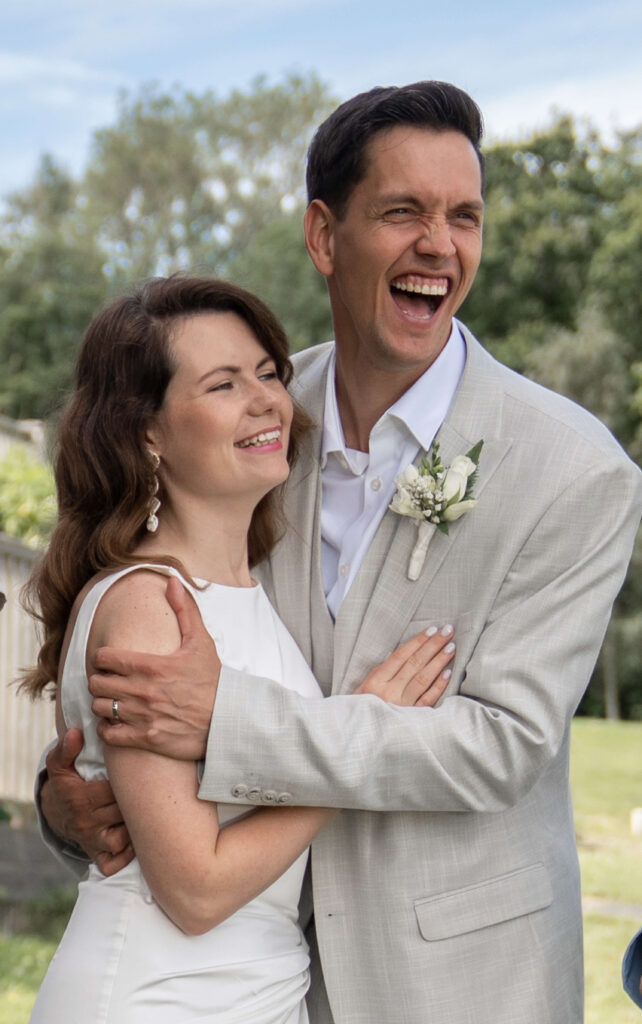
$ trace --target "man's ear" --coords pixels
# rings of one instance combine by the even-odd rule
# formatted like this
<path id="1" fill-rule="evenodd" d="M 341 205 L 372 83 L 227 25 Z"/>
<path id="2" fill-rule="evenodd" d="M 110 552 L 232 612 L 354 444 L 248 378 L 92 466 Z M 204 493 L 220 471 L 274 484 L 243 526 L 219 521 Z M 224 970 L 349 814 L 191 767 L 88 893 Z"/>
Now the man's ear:
<path id="1" fill-rule="evenodd" d="M 315 199 L 309 205 L 304 216 L 304 233 L 306 247 L 316 269 L 325 277 L 331 276 L 334 271 L 334 240 L 335 218 L 328 206 L 321 200 Z"/>

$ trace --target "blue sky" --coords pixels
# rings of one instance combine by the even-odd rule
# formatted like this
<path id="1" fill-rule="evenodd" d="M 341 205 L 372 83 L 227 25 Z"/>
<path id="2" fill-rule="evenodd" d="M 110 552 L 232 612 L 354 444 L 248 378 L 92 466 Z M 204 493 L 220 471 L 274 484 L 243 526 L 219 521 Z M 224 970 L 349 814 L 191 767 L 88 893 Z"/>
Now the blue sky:
<path id="1" fill-rule="evenodd" d="M 442 0 L 441 4 L 369 0 L 93 0 L 0 0 L 0 196 L 31 182 L 40 152 L 49 151 L 76 173 L 83 167 L 92 131 L 113 121 L 119 89 L 136 91 L 141 83 L 153 81 L 170 88 L 174 82 L 198 92 L 210 88 L 223 97 L 234 87 L 246 87 L 256 75 L 264 72 L 272 83 L 291 71 L 315 71 L 340 99 L 377 84 L 401 84 L 423 78 L 447 79 L 467 89 L 483 108 L 489 137 L 508 137 L 548 123 L 553 108 L 590 118 L 607 134 L 614 127 L 632 127 L 642 119 L 639 102 L 642 91 L 642 5 L 636 0 L 540 0 L 539 4 L 486 0 Z"/>

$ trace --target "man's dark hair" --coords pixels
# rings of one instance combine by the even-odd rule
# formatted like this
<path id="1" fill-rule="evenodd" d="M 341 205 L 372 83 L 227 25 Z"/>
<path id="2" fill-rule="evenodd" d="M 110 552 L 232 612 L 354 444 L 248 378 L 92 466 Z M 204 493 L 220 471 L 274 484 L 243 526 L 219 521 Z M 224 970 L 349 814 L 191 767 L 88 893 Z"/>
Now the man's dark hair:
<path id="1" fill-rule="evenodd" d="M 453 130 L 462 133 L 472 144 L 479 160 L 483 185 L 484 171 L 484 158 L 480 150 L 483 128 L 482 115 L 477 105 L 467 93 L 452 84 L 436 81 L 424 81 L 400 87 L 378 87 L 358 95 L 339 106 L 319 127 L 309 148 L 306 177 L 308 200 L 321 199 L 339 219 L 344 215 L 347 202 L 353 190 L 367 173 L 367 147 L 372 138 L 377 134 L 401 125 L 415 126 L 438 131 Z"/>

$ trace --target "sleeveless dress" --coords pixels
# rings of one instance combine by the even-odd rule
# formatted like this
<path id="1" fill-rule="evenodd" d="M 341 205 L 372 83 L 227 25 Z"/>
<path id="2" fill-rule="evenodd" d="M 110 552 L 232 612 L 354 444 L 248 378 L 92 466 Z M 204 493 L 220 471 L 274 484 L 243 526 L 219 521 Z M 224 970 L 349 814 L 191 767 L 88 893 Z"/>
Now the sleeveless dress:
<path id="1" fill-rule="evenodd" d="M 93 863 L 86 880 L 80 883 L 77 903 L 41 988 L 31 1018 L 31 1024 L 186 1024 L 308 1024 L 304 998 L 309 984 L 307 945 L 298 924 L 298 902 L 308 855 L 306 850 L 273 885 L 212 930 L 200 936 L 187 936 L 176 927 L 155 902 L 136 860 L 114 876 L 106 878 Z M 192 589 L 173 568 L 149 565 L 126 568 L 97 582 L 83 601 L 74 628 L 61 680 L 62 710 L 67 727 L 82 727 L 86 744 L 75 765 L 85 779 L 107 778 L 87 683 L 85 655 L 91 625 L 101 597 L 116 580 L 138 568 L 150 568 L 179 578 L 193 595 L 224 665 L 276 680 L 305 697 L 323 696 L 302 654 L 276 614 L 261 586 L 241 588 L 210 584 L 203 590 Z M 238 806 L 217 805 L 220 825 L 240 817 Z"/>

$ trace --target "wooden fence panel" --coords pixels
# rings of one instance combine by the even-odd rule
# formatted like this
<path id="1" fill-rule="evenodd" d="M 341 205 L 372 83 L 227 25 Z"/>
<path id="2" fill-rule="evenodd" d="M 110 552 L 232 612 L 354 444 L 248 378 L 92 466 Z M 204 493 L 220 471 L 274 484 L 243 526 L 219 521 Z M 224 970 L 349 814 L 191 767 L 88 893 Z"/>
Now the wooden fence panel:
<path id="1" fill-rule="evenodd" d="M 0 533 L 0 590 L 6 595 L 6 604 L 0 613 L 0 800 L 28 802 L 32 799 L 34 778 L 41 751 L 55 734 L 53 703 L 47 699 L 33 702 L 27 697 L 17 693 L 16 686 L 12 684 L 21 668 L 35 663 L 38 646 L 37 634 L 33 621 L 20 605 L 20 592 L 39 554 L 16 539 Z"/>

